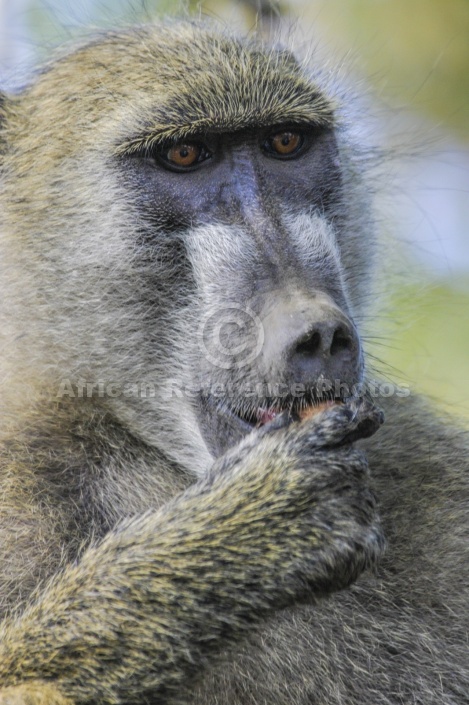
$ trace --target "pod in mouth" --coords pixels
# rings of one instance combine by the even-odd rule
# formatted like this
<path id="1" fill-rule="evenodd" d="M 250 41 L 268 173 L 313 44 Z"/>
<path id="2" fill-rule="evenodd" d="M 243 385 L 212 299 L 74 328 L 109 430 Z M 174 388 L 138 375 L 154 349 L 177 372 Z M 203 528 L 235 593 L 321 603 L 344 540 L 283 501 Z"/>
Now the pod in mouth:
<path id="1" fill-rule="evenodd" d="M 323 401 L 313 401 L 309 403 L 298 405 L 293 404 L 288 406 L 270 405 L 254 407 L 245 412 L 231 409 L 231 413 L 238 417 L 244 422 L 255 428 L 259 428 L 271 422 L 279 415 L 287 411 L 292 421 L 303 421 L 309 419 L 336 404 L 343 403 L 343 399 L 331 399 Z"/>

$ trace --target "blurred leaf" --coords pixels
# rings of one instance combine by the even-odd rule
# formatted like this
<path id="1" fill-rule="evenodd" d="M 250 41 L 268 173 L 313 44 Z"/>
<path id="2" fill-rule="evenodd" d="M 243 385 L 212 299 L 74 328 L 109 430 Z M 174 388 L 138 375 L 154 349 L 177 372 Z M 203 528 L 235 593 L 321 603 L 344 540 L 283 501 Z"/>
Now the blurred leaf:
<path id="1" fill-rule="evenodd" d="M 330 40 L 338 49 L 345 44 L 356 49 L 359 59 L 375 86 L 400 103 L 408 104 L 415 109 L 451 127 L 467 140 L 469 137 L 469 0 L 364 0 L 328 0 L 328 3 L 303 3 L 304 10 L 312 12 L 327 26 Z"/>

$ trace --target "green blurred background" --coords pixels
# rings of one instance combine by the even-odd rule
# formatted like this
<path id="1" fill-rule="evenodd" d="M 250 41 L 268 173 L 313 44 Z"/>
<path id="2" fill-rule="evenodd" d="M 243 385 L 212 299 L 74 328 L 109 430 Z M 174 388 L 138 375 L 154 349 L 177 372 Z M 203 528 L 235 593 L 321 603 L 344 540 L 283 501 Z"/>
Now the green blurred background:
<path id="1" fill-rule="evenodd" d="M 107 26 L 185 12 L 219 18 L 228 25 L 249 30 L 259 26 L 265 35 L 284 36 L 305 50 L 315 47 L 319 55 L 331 55 L 350 84 L 367 95 L 362 107 L 364 139 L 388 150 L 393 156 L 385 166 L 381 192 L 378 197 L 379 225 L 383 246 L 377 281 L 380 296 L 366 325 L 369 346 L 377 372 L 386 377 L 403 382 L 432 396 L 441 405 L 469 418 L 469 0 L 283 0 L 277 3 L 234 0 L 208 0 L 183 6 L 166 0 L 108 0 L 81 0 L 73 3 L 62 0 L 0 0 L 0 62 L 2 83 L 15 82 L 16 67 L 33 63 L 52 46 L 76 35 L 84 25 Z"/>

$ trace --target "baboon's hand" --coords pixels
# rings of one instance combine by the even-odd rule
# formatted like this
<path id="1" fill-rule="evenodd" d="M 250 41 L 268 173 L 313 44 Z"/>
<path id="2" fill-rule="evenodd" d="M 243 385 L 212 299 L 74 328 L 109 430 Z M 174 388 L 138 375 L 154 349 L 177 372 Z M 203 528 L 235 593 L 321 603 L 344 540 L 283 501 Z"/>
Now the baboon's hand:
<path id="1" fill-rule="evenodd" d="M 233 472 L 245 477 L 239 480 L 237 502 L 239 506 L 237 544 L 241 543 L 246 533 L 250 534 L 244 561 L 264 568 L 264 577 L 284 586 L 286 599 L 301 599 L 309 594 L 329 591 L 345 587 L 378 557 L 384 544 L 375 506 L 375 499 L 370 489 L 367 462 L 364 453 L 352 447 L 352 442 L 375 432 L 383 420 L 383 413 L 366 400 L 356 400 L 345 404 L 333 406 L 307 421 L 292 423 L 285 428 L 278 428 L 287 420 L 278 418 L 250 435 L 240 446 L 231 450 L 214 468 L 215 473 Z"/>
<path id="2" fill-rule="evenodd" d="M 373 405 L 371 401 L 365 398 L 354 398 L 345 403 L 335 403 L 324 407 L 322 411 L 313 415 L 308 415 L 302 423 L 303 429 L 307 423 L 310 445 L 318 448 L 347 445 L 361 438 L 365 438 L 373 435 L 384 421 L 384 414 L 380 409 Z M 293 419 L 288 412 L 283 412 L 275 417 L 272 421 L 257 430 L 257 437 L 260 438 L 292 423 Z M 255 444 L 256 434 L 252 434 L 251 443 Z"/>
<path id="3" fill-rule="evenodd" d="M 148 701 L 148 693 L 161 704 L 188 684 L 210 655 L 219 653 L 222 646 L 233 642 L 266 615 L 291 603 L 346 586 L 377 557 L 383 543 L 368 482 L 366 457 L 350 445 L 351 441 L 378 428 L 380 416 L 371 406 L 361 403 L 330 409 L 310 421 L 275 430 L 271 427 L 252 434 L 217 462 L 210 473 L 159 511 L 139 516 L 112 530 L 100 544 L 89 548 L 77 563 L 66 568 L 23 615 L 0 628 L 0 680 L 3 702 L 19 705 L 25 704 L 43 705 L 41 681 L 54 689 L 49 703 L 65 705 L 69 700 L 82 703 L 104 703 Z"/>
<path id="4" fill-rule="evenodd" d="M 10 687 L 0 690 L 0 705 L 73 705 L 72 701 L 66 698 L 55 688 L 53 684 L 34 681 L 17 686 Z"/>

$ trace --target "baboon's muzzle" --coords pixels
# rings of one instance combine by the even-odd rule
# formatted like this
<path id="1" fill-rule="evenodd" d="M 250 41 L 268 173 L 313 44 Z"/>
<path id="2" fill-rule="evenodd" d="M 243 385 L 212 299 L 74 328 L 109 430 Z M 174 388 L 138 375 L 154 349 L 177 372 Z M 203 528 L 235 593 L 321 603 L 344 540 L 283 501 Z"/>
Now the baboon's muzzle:
<path id="1" fill-rule="evenodd" d="M 360 380 L 362 372 L 362 357 L 360 341 L 355 326 L 349 317 L 325 294 L 319 293 L 309 297 L 280 302 L 273 306 L 263 319 L 264 339 L 262 354 L 265 369 L 272 371 L 293 388 L 295 385 L 310 390 L 314 396 L 320 397 L 322 392 L 333 392 L 335 387 L 339 385 L 351 387 Z M 345 396 L 341 393 L 333 393 L 332 396 Z"/>
<path id="2" fill-rule="evenodd" d="M 204 435 L 212 449 L 220 453 L 254 428 L 269 422 L 286 410 L 291 418 L 296 418 L 306 407 L 315 405 L 324 400 L 343 400 L 356 396 L 356 385 L 361 382 L 363 373 L 363 358 L 359 337 L 353 321 L 326 293 L 318 292 L 308 295 L 270 296 L 260 312 L 259 323 L 262 330 L 262 345 L 257 358 L 243 369 L 242 360 L 233 355 L 233 370 L 236 366 L 236 384 L 232 385 L 227 393 L 215 397 L 208 393 L 202 399 Z M 226 380 L 234 373 L 226 367 Z M 244 378 L 249 379 L 249 384 L 244 385 Z"/>

